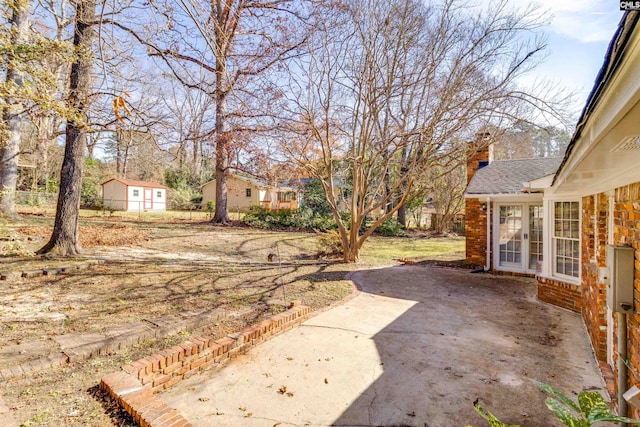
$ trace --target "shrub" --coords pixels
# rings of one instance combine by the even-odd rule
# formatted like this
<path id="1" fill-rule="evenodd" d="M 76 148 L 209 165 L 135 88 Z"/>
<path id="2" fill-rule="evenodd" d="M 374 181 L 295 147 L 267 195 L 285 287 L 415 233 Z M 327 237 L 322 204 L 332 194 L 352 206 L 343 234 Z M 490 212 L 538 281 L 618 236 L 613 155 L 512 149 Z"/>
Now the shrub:
<path id="1" fill-rule="evenodd" d="M 323 231 L 334 230 L 337 228 L 335 220 L 329 216 L 314 216 L 310 209 L 306 208 L 297 211 L 285 209 L 277 211 L 271 211 L 263 207 L 257 206 L 253 206 L 241 221 L 247 225 L 259 228 L 276 228 Z"/>
<path id="2" fill-rule="evenodd" d="M 338 232 L 334 230 L 323 232 L 319 232 L 317 241 L 318 253 L 319 256 L 325 256 L 332 257 L 341 256 L 343 252 L 342 241 Z"/>
<path id="3" fill-rule="evenodd" d="M 305 184 L 304 189 L 303 205 L 311 210 L 312 214 L 318 216 L 331 216 L 331 208 L 326 198 L 321 182 L 317 179 L 313 179 Z"/>
<path id="4" fill-rule="evenodd" d="M 167 191 L 167 197 L 168 207 L 172 209 L 187 209 L 191 208 L 193 204 L 192 200 L 198 196 L 197 191 L 190 187 L 186 186 L 185 187 L 173 188 L 169 188 Z"/>
<path id="5" fill-rule="evenodd" d="M 337 230 L 337 225 L 335 219 L 331 216 L 318 216 L 311 219 L 311 228 L 318 231 L 322 232 L 332 230 Z"/>
<path id="6" fill-rule="evenodd" d="M 378 226 L 375 231 L 380 234 L 386 236 L 394 237 L 405 236 L 405 233 L 403 229 L 401 224 L 397 220 L 397 219 L 393 217 L 389 217 Z"/>
<path id="7" fill-rule="evenodd" d="M 102 207 L 103 201 L 97 186 L 95 183 L 84 181 L 83 179 L 81 189 L 81 200 L 80 204 L 82 208 L 93 209 L 99 209 Z"/>

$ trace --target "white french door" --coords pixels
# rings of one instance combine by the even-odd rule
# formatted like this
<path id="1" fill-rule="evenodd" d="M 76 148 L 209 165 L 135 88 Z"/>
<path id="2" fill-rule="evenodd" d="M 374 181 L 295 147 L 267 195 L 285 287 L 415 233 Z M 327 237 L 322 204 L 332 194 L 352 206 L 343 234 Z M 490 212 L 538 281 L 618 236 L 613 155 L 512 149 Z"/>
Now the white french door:
<path id="1" fill-rule="evenodd" d="M 537 204 L 521 203 L 517 204 L 497 204 L 495 223 L 494 265 L 499 269 L 521 272 L 535 273 L 537 267 L 542 260 L 543 213 L 542 204 Z"/>

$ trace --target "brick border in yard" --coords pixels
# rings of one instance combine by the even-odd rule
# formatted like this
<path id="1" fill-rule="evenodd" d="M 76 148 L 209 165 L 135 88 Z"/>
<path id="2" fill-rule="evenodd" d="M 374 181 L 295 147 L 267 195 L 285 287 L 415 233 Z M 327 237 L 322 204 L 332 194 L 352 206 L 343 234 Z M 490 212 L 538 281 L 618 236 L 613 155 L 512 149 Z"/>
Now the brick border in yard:
<path id="1" fill-rule="evenodd" d="M 75 270 L 82 270 L 87 269 L 94 265 L 104 264 L 106 260 L 100 259 L 92 259 L 73 264 L 66 265 L 54 268 L 48 267 L 38 269 L 30 270 L 8 272 L 0 271 L 0 280 L 9 280 L 22 277 L 25 278 L 33 278 L 48 275 L 54 275 Z"/>
<path id="2" fill-rule="evenodd" d="M 121 367 L 120 371 L 101 378 L 100 387 L 112 396 L 123 409 L 128 413 L 143 427 L 180 427 L 193 426 L 183 416 L 155 394 L 171 387 L 179 382 L 205 370 L 221 367 L 232 358 L 247 351 L 254 346 L 299 324 L 311 316 L 311 308 L 303 305 L 296 305 L 286 311 L 245 329 L 217 340 L 210 337 L 198 337 Z"/>

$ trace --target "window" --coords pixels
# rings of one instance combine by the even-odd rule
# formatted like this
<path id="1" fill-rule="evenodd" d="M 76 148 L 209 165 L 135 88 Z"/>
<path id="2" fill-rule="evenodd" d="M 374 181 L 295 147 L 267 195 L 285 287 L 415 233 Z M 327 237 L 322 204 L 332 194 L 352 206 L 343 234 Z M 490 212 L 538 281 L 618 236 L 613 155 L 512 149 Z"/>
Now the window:
<path id="1" fill-rule="evenodd" d="M 138 189 L 134 189 L 133 192 L 133 197 L 139 197 L 139 191 Z"/>
<path id="2" fill-rule="evenodd" d="M 157 198 L 162 198 L 162 191 L 157 191 Z"/>
<path id="3" fill-rule="evenodd" d="M 251 188 L 246 188 L 245 194 L 246 192 L 246 197 L 250 197 L 252 196 L 252 192 Z"/>
<path id="4" fill-rule="evenodd" d="M 555 266 L 554 269 L 555 273 L 572 277 L 579 277 L 580 249 L 580 215 L 579 202 L 554 202 L 554 221 L 553 244 Z"/>
<path id="5" fill-rule="evenodd" d="M 292 201 L 296 200 L 296 193 L 291 191 L 287 191 L 285 192 L 278 192 L 277 195 L 277 200 L 280 201 Z"/>

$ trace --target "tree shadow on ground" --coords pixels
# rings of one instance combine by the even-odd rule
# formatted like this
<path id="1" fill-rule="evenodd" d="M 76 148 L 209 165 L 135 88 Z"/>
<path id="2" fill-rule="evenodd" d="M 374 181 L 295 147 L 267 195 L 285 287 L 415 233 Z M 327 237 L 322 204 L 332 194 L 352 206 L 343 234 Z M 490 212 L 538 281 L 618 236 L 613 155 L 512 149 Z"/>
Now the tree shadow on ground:
<path id="1" fill-rule="evenodd" d="M 525 426 L 559 425 L 544 404 L 544 395 L 530 380 L 535 379 L 551 384 L 570 396 L 586 388 L 602 389 L 602 383 L 579 315 L 536 301 L 536 283 L 531 279 L 500 277 L 447 268 L 403 266 L 354 273 L 353 280 L 359 284 L 364 297 L 372 298 L 370 314 L 364 319 L 332 327 L 352 331 L 361 339 L 368 334 L 375 345 L 371 355 L 362 358 L 368 364 L 357 368 L 363 372 L 350 373 L 350 387 L 357 392 L 357 397 L 332 425 L 343 426 L 363 425 L 378 426 L 461 426 L 472 424 L 481 427 L 487 424 L 474 412 L 473 403 L 479 397 L 482 405 L 498 416 L 503 422 Z"/>

